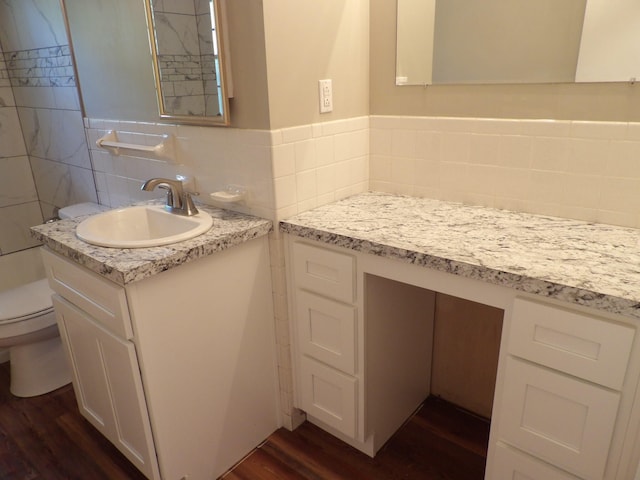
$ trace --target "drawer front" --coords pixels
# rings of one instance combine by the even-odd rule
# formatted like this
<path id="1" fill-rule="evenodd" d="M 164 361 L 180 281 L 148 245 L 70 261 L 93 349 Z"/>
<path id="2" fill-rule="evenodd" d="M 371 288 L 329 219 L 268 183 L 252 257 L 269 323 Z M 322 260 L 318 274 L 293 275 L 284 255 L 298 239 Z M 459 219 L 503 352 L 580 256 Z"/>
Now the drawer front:
<path id="1" fill-rule="evenodd" d="M 83 310 L 112 332 L 126 339 L 130 339 L 133 335 L 126 297 L 125 289 L 93 273 L 74 263 L 48 251 L 43 249 L 42 253 L 50 286 L 58 294 Z"/>
<path id="2" fill-rule="evenodd" d="M 300 243 L 293 243 L 293 267 L 297 286 L 347 303 L 352 303 L 355 298 L 354 266 L 355 262 L 354 257 L 325 249 Z"/>
<path id="3" fill-rule="evenodd" d="M 307 357 L 302 356 L 300 370 L 301 387 L 300 395 L 301 403 L 299 407 L 310 415 L 350 437 L 355 438 L 356 430 L 357 379 L 339 372 Z"/>
<path id="4" fill-rule="evenodd" d="M 356 366 L 355 356 L 356 348 L 356 311 L 355 307 L 336 302 L 304 291 L 298 291 L 296 295 L 298 341 L 302 353 L 321 361 L 333 367 L 351 375 L 355 374 Z"/>
<path id="5" fill-rule="evenodd" d="M 585 479 L 600 479 L 604 472 L 620 397 L 618 393 L 521 361 L 509 356 L 506 365 L 502 403 L 503 407 L 499 414 L 499 438 L 523 450 Z"/>
<path id="6" fill-rule="evenodd" d="M 564 309 L 518 298 L 514 301 L 514 306 L 509 343 L 509 353 L 532 361 L 617 390 L 621 389 L 629 358 L 635 332 L 633 328 Z"/>
<path id="7" fill-rule="evenodd" d="M 548 464 L 526 454 L 501 444 L 498 444 L 495 450 L 491 470 L 487 473 L 486 478 L 490 480 L 516 479 L 529 480 L 579 480 L 579 478 L 568 473 L 553 467 Z"/>

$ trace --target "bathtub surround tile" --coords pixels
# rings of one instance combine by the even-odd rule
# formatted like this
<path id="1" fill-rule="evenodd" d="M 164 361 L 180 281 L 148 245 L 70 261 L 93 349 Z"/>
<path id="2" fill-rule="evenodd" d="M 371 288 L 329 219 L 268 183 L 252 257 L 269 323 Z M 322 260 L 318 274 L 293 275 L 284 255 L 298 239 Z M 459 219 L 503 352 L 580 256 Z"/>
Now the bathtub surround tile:
<path id="1" fill-rule="evenodd" d="M 18 1 L 0 1 L 0 16 L 3 20 L 0 32 L 0 42 L 6 52 L 23 51 L 66 45 L 67 41 L 62 12 L 58 3 L 51 1 L 45 2 L 38 0 L 22 0 Z M 26 25 L 30 28 L 20 28 Z"/>
<path id="2" fill-rule="evenodd" d="M 39 203 L 36 201 L 10 206 L 0 208 L 0 241 L 0 253 L 4 255 L 40 245 L 38 241 L 30 236 L 29 227 L 43 223 L 43 218 Z"/>
<path id="3" fill-rule="evenodd" d="M 18 157 L 0 157 L 0 207 L 4 207 L 24 203 L 39 201 L 34 183 L 28 157 L 24 156 Z"/>
<path id="4" fill-rule="evenodd" d="M 36 49 L 13 51 L 5 51 L 4 57 L 12 87 L 74 87 L 76 83 L 70 49 L 68 45 L 56 45 Z"/>
<path id="5" fill-rule="evenodd" d="M 58 86 L 52 87 L 28 87 L 13 87 L 13 91 L 16 99 L 15 101 L 16 105 L 22 107 L 55 109 L 80 111 L 79 98 L 75 86 L 62 87 Z"/>
<path id="6" fill-rule="evenodd" d="M 82 118 L 80 112 L 67 110 L 63 110 L 24 108 L 19 108 L 18 110 L 27 145 L 29 156 L 36 157 L 84 168 L 91 168 Z"/>
<path id="7" fill-rule="evenodd" d="M 92 169 L 77 167 L 39 158 L 31 157 L 31 164 L 37 190 L 40 201 L 59 208 L 73 203 L 88 202 L 96 202 L 97 198 Z"/>
<path id="8" fill-rule="evenodd" d="M 7 86 L 1 86 L 2 82 L 0 78 L 0 108 L 5 107 L 14 107 L 15 103 L 14 96 L 11 88 Z"/>
<path id="9" fill-rule="evenodd" d="M 0 110 L 0 157 L 10 157 L 26 155 L 26 150 L 22 135 L 18 114 L 16 108 L 12 107 L 2 107 Z"/>

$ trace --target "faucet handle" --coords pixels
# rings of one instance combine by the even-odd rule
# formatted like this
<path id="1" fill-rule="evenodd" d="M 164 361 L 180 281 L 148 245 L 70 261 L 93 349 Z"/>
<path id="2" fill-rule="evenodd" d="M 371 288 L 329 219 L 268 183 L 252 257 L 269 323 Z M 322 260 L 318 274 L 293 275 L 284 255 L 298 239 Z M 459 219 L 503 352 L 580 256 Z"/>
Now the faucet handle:
<path id="1" fill-rule="evenodd" d="M 197 214 L 198 210 L 194 204 L 192 196 L 200 194 L 196 192 L 194 193 L 183 191 L 182 206 L 183 214 L 191 216 Z"/>

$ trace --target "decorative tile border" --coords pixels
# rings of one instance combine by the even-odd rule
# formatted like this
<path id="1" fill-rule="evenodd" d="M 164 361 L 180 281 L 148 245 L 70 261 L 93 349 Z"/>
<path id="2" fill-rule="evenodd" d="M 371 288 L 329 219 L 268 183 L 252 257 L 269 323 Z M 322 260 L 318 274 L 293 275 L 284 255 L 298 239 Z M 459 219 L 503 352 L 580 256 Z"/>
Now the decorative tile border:
<path id="1" fill-rule="evenodd" d="M 73 68 L 69 45 L 61 45 L 63 46 L 48 47 L 36 49 L 10 52 L 4 52 L 4 59 L 10 81 L 12 87 L 42 87 L 63 86 L 70 87 L 76 85 L 75 74 Z"/>

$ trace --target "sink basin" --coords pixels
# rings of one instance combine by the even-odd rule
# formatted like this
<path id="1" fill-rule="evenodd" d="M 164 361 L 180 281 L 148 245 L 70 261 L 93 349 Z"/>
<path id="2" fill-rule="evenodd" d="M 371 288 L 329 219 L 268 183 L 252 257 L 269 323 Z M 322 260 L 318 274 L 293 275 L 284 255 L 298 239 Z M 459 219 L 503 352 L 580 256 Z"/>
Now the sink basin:
<path id="1" fill-rule="evenodd" d="M 166 245 L 190 239 L 195 237 L 209 230 L 213 222 L 212 217 L 204 211 L 192 216 L 184 216 L 167 212 L 161 205 L 134 206 L 112 210 L 89 217 L 83 221 L 77 226 L 76 235 L 82 240 L 90 244 L 107 247 L 126 248 L 139 248 Z"/>

